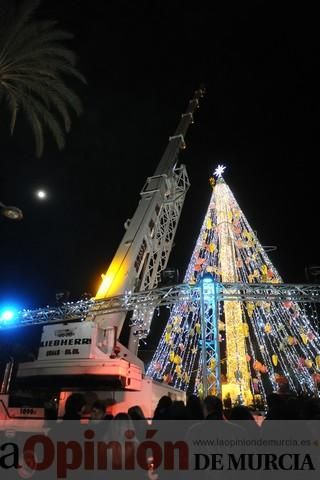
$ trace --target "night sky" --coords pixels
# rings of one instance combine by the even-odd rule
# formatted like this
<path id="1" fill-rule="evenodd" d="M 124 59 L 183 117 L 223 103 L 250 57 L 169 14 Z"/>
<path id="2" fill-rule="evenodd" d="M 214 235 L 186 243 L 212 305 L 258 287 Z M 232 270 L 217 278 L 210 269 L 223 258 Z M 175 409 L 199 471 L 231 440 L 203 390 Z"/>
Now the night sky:
<path id="1" fill-rule="evenodd" d="M 319 263 L 318 239 L 319 85 L 319 51 L 318 16 L 306 4 L 281 6 L 257 0 L 250 2 L 201 2 L 165 1 L 93 0 L 89 2 L 44 0 L 38 12 L 38 17 L 57 19 L 62 27 L 74 33 L 75 38 L 67 44 L 79 55 L 78 67 L 88 80 L 88 87 L 72 81 L 71 85 L 83 100 L 84 112 L 80 119 L 74 118 L 66 149 L 60 153 L 48 134 L 43 158 L 35 158 L 32 134 L 23 117 L 19 117 L 16 133 L 11 137 L 5 112 L 1 113 L 0 128 L 0 198 L 4 203 L 20 207 L 24 213 L 23 221 L 15 222 L 2 218 L 0 222 L 0 303 L 14 302 L 21 307 L 34 307 L 55 303 L 55 293 L 69 289 L 72 298 L 77 298 L 84 292 L 94 293 L 124 233 L 123 223 L 133 215 L 145 178 L 152 175 L 187 103 L 200 83 L 205 83 L 207 91 L 186 138 L 188 148 L 180 154 L 180 161 L 187 165 L 191 185 L 180 222 L 170 263 L 180 269 L 182 278 L 202 222 L 211 193 L 208 178 L 219 163 L 226 164 L 225 178 L 262 244 L 278 246 L 270 256 L 286 282 L 305 282 L 304 266 Z M 50 196 L 44 203 L 36 199 L 33 192 L 40 187 L 46 189 Z"/>

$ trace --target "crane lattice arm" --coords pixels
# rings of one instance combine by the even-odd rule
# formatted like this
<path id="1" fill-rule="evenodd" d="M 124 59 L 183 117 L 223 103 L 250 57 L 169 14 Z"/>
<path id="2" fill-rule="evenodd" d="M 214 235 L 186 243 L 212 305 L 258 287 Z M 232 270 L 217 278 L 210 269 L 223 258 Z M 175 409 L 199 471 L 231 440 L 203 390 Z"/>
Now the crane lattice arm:
<path id="1" fill-rule="evenodd" d="M 158 284 L 161 272 L 166 268 L 187 190 L 190 186 L 185 165 L 176 166 L 180 149 L 185 148 L 185 136 L 189 126 L 193 121 L 193 115 L 199 104 L 199 99 L 205 92 L 199 88 L 195 93 L 180 121 L 178 126 L 173 136 L 169 138 L 168 145 L 152 177 L 148 177 L 145 184 L 140 193 L 141 197 L 137 208 L 131 220 L 127 224 L 127 230 L 107 271 L 102 277 L 102 282 L 95 297 L 97 300 L 122 295 L 127 291 L 138 292 L 155 288 Z M 120 335 L 125 317 L 125 313 L 118 313 L 105 319 L 108 325 L 117 327 L 118 334 Z M 130 334 L 129 350 L 133 352 L 137 350 L 136 332 L 133 327 Z"/>

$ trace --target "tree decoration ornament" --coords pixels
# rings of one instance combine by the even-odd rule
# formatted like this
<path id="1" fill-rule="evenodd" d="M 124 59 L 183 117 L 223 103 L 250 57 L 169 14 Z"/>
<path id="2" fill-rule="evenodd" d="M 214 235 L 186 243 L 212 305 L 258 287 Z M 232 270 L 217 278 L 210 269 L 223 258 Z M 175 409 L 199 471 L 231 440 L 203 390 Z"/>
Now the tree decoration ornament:
<path id="1" fill-rule="evenodd" d="M 271 279 L 274 277 L 274 274 L 272 270 L 270 269 L 269 268 L 267 272 L 267 276 L 270 280 Z"/>
<path id="2" fill-rule="evenodd" d="M 272 327 L 270 323 L 268 322 L 267 322 L 264 328 L 265 333 L 268 334 L 272 332 Z"/>
<path id="3" fill-rule="evenodd" d="M 305 360 L 304 362 L 306 367 L 310 369 L 312 368 L 313 364 L 312 360 L 310 359 L 305 359 Z"/>
<path id="4" fill-rule="evenodd" d="M 308 340 L 311 341 L 315 340 L 316 337 L 314 333 L 312 332 L 308 332 L 307 335 Z"/>
<path id="5" fill-rule="evenodd" d="M 253 366 L 254 370 L 260 371 L 259 370 L 261 369 L 262 365 L 262 363 L 256 360 L 255 360 L 253 364 Z"/>
<path id="6" fill-rule="evenodd" d="M 168 384 L 172 382 L 173 378 L 171 374 L 167 374 L 163 376 L 163 381 Z"/>
<path id="7" fill-rule="evenodd" d="M 243 263 L 242 259 L 238 258 L 236 261 L 236 267 L 239 269 L 243 267 Z"/>
<path id="8" fill-rule="evenodd" d="M 211 359 L 210 361 L 209 368 L 210 370 L 214 370 L 216 365 L 216 363 L 215 359 Z"/>
<path id="9" fill-rule="evenodd" d="M 182 363 L 182 359 L 180 355 L 176 354 L 174 357 L 173 362 L 174 363 L 177 365 L 180 365 Z"/>
<path id="10" fill-rule="evenodd" d="M 218 327 L 219 331 L 225 331 L 225 323 L 220 320 L 219 319 Z"/>
<path id="11" fill-rule="evenodd" d="M 320 383 L 320 374 L 318 373 L 314 373 L 312 377 L 316 385 L 319 385 Z"/>
<path id="12" fill-rule="evenodd" d="M 252 382 L 253 384 L 253 389 L 254 393 L 259 393 L 259 380 L 257 378 L 253 378 Z"/>
<path id="13" fill-rule="evenodd" d="M 288 384 L 288 379 L 284 376 L 276 373 L 275 376 L 276 383 L 280 385 L 284 385 Z"/>
<path id="14" fill-rule="evenodd" d="M 247 323 L 243 323 L 242 325 L 243 333 L 245 337 L 249 337 L 249 325 Z"/>
<path id="15" fill-rule="evenodd" d="M 207 230 L 211 230 L 212 228 L 213 227 L 211 218 L 208 218 L 206 224 L 206 226 Z"/>
<path id="16" fill-rule="evenodd" d="M 210 253 L 212 254 L 216 249 L 216 248 L 215 244 L 211 243 L 208 245 L 209 254 Z"/>
<path id="17" fill-rule="evenodd" d="M 292 308 L 293 304 L 291 301 L 285 301 L 284 303 L 283 301 L 283 306 L 287 309 L 288 309 Z"/>
<path id="18" fill-rule="evenodd" d="M 255 306 L 253 302 L 247 302 L 246 306 L 249 317 L 252 318 L 255 308 Z"/>
<path id="19" fill-rule="evenodd" d="M 171 339 L 171 333 L 167 332 L 165 335 L 165 341 L 168 345 L 170 343 Z"/>
<path id="20" fill-rule="evenodd" d="M 287 340 L 288 345 L 290 345 L 291 346 L 296 344 L 297 343 L 297 339 L 295 337 L 289 336 L 288 335 Z"/>

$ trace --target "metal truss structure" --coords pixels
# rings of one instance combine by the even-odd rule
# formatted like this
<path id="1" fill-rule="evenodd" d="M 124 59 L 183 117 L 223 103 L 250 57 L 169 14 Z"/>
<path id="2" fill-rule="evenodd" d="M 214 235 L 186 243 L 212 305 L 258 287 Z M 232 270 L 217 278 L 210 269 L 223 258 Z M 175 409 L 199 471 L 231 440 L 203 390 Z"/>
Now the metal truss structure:
<path id="1" fill-rule="evenodd" d="M 202 280 L 200 284 L 200 306 L 201 328 L 201 346 L 200 367 L 198 370 L 198 374 L 202 375 L 203 394 L 205 397 L 209 394 L 215 395 L 220 393 L 221 389 L 220 349 L 219 344 L 218 311 L 218 297 L 219 287 L 217 283 L 212 281 L 204 281 Z"/>
<path id="2" fill-rule="evenodd" d="M 136 293 L 127 292 L 123 295 L 100 300 L 89 300 L 65 303 L 56 307 L 47 307 L 34 310 L 23 310 L 18 313 L 13 324 L 1 322 L 0 329 L 22 326 L 41 325 L 74 321 L 91 321 L 98 320 L 99 316 L 120 312 L 130 312 L 136 308 L 149 307 L 157 308 L 163 306 L 168 306 L 184 302 L 200 302 L 201 290 L 200 285 L 180 284 L 182 285 L 169 286 Z M 275 302 L 292 301 L 303 303 L 320 303 L 320 285 L 312 284 L 308 285 L 296 284 L 260 284 L 226 283 L 224 284 L 216 284 L 216 301 L 250 301 L 254 302 L 265 301 Z"/>
<path id="3" fill-rule="evenodd" d="M 166 268 L 170 254 L 177 227 L 186 195 L 189 188 L 190 184 L 185 166 L 181 166 L 172 170 L 171 176 L 163 175 L 159 177 L 151 177 L 147 183 L 148 188 L 142 190 L 141 195 L 143 200 L 144 195 L 150 195 L 150 183 L 160 190 L 156 195 L 161 195 L 161 201 L 156 202 L 159 207 L 159 211 L 155 221 L 152 218 L 149 222 L 149 234 L 144 237 L 142 243 L 145 247 L 141 250 L 141 260 L 139 269 L 137 283 L 138 291 L 148 291 L 157 287 L 161 277 L 161 272 Z M 139 324 L 144 323 L 144 315 L 137 311 L 137 315 L 141 318 L 140 322 L 132 322 L 128 347 L 130 351 L 137 353 L 138 346 L 137 337 L 140 337 L 145 328 Z M 179 138 L 170 140 L 182 142 L 183 138 L 180 134 Z M 148 323 L 151 323 L 152 313 L 148 315 Z"/>
<path id="4" fill-rule="evenodd" d="M 253 284 L 243 283 L 225 283 L 220 285 L 222 285 L 222 289 L 219 300 L 225 301 L 229 300 L 244 301 L 254 301 L 252 302 L 263 301 L 275 302 L 290 301 L 312 303 L 320 303 L 320 285 L 314 284 L 288 284 L 282 283 L 272 284 L 268 283 L 264 284 L 252 283 Z"/>
<path id="5" fill-rule="evenodd" d="M 146 290 L 151 289 L 157 286 L 159 282 L 161 273 L 166 268 L 171 249 L 186 194 L 190 184 L 185 166 L 182 165 L 174 170 L 172 176 L 167 178 L 168 186 L 166 200 L 162 203 L 160 212 L 156 222 L 152 229 L 152 240 L 147 260 L 144 266 L 143 276 L 141 277 L 140 290 Z"/>

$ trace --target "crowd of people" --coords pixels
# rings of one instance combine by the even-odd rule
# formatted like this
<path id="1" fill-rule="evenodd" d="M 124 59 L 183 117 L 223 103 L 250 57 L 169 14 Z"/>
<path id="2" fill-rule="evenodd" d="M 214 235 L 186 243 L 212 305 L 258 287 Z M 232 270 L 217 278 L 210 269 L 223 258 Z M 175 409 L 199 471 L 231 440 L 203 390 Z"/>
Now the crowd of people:
<path id="1" fill-rule="evenodd" d="M 212 451 L 211 443 L 203 443 L 218 437 L 228 442 L 235 442 L 233 447 L 222 446 L 219 452 L 233 453 L 260 452 L 265 453 L 264 447 L 250 446 L 251 450 L 247 450 L 247 444 L 243 447 L 241 441 L 278 440 L 284 436 L 290 439 L 318 439 L 318 424 L 314 420 L 320 420 L 320 397 L 274 393 L 268 395 L 266 412 L 263 414 L 241 404 L 234 405 L 224 402 L 218 396 L 208 396 L 203 399 L 193 395 L 188 396 L 186 402 L 174 400 L 168 396 L 163 396 L 159 401 L 154 411 L 153 418 L 146 418 L 142 409 L 139 405 L 132 406 L 127 410 L 112 415 L 112 401 L 94 399 L 89 406 L 85 396 L 80 393 L 73 393 L 66 400 L 63 421 L 51 423 L 52 428 L 48 435 L 66 441 L 66 431 L 72 440 L 83 437 L 83 426 L 86 432 L 91 425 L 94 435 L 94 439 L 111 449 L 111 463 L 121 478 L 122 470 L 132 452 L 143 452 L 146 456 L 146 474 L 143 478 L 139 469 L 134 472 L 130 472 L 131 478 L 154 480 L 167 477 L 160 468 L 154 466 L 154 456 L 147 454 L 150 449 L 156 454 L 164 441 L 174 442 L 179 439 L 178 444 L 187 443 L 193 453 L 198 451 L 202 461 L 204 456 L 210 458 Z M 287 422 L 283 427 L 282 420 L 306 420 L 297 426 L 295 422 Z M 201 446 L 193 443 L 193 439 L 201 439 Z M 68 420 L 76 420 L 78 423 L 68 424 Z M 281 447 L 275 446 L 273 452 L 277 451 Z M 156 439 L 149 436 L 156 432 Z"/>
<path id="2" fill-rule="evenodd" d="M 316 397 L 300 395 L 271 393 L 267 398 L 267 409 L 265 415 L 258 414 L 252 409 L 243 405 L 230 405 L 230 408 L 225 408 L 221 398 L 214 396 L 208 396 L 202 400 L 198 397 L 194 395 L 189 395 L 185 404 L 183 401 L 172 400 L 169 396 L 163 396 L 159 401 L 154 412 L 153 420 L 222 420 L 233 422 L 248 420 L 254 421 L 259 417 L 264 420 L 320 420 L 320 398 Z M 146 421 L 151 419 L 146 419 L 141 407 L 137 405 L 129 408 L 128 411 L 117 413 L 114 417 L 110 411 L 111 401 L 96 400 L 91 406 L 88 417 L 93 421 L 108 420 L 130 420 L 135 421 L 139 420 Z M 82 418 L 87 407 L 85 397 L 80 393 L 74 393 L 68 397 L 65 406 L 64 420 L 77 420 Z"/>

